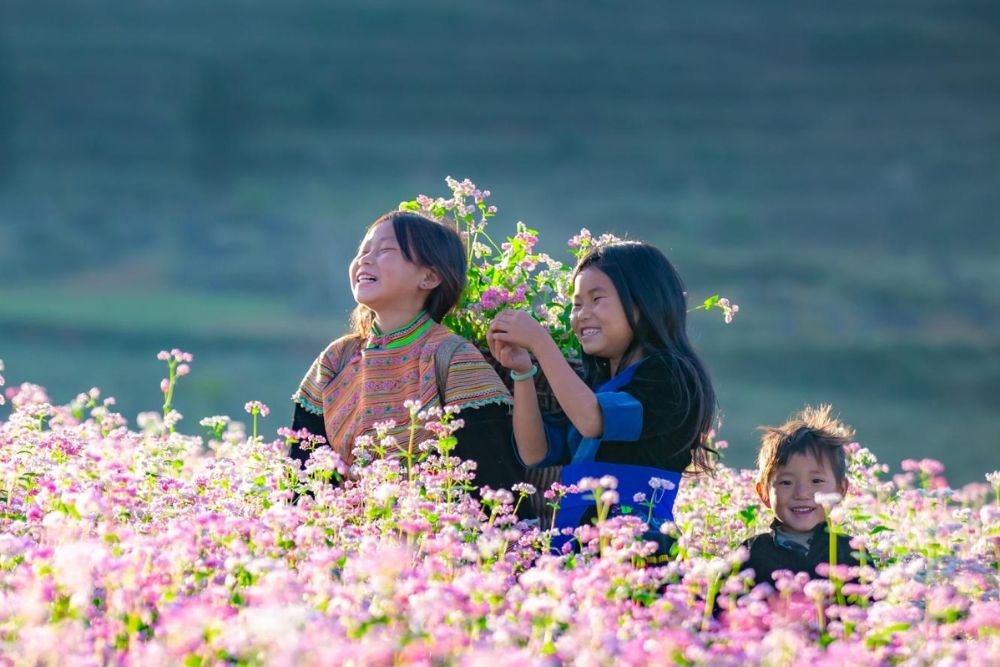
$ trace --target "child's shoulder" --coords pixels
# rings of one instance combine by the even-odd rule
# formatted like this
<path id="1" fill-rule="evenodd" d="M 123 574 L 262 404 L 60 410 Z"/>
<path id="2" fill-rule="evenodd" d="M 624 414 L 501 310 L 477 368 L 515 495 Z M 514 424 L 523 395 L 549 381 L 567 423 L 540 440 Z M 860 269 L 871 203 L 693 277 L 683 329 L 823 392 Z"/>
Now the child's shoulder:
<path id="1" fill-rule="evenodd" d="M 349 363 L 351 359 L 359 354 L 362 346 L 362 338 L 355 334 L 349 334 L 331 341 L 316 358 L 307 374 L 307 378 L 312 377 L 315 383 L 321 386 L 337 375 Z"/>
<path id="2" fill-rule="evenodd" d="M 659 371 L 676 366 L 676 362 L 671 354 L 665 351 L 657 351 L 646 355 L 637 367 L 637 372 L 646 372 L 646 373 Z"/>
<path id="3" fill-rule="evenodd" d="M 684 364 L 680 363 L 676 356 L 668 352 L 655 352 L 644 357 L 642 361 L 637 366 L 633 376 L 634 381 L 676 385 L 680 383 L 690 386 L 691 376 Z"/>
<path id="4" fill-rule="evenodd" d="M 774 544 L 775 530 L 773 527 L 763 532 L 758 533 L 745 540 L 741 545 L 752 551 L 755 546 L 759 548 L 765 545 L 770 546 Z"/>
<path id="5" fill-rule="evenodd" d="M 361 349 L 362 338 L 356 334 L 347 334 L 330 342 L 324 349 L 319 357 L 329 360 L 338 359 L 345 355 L 352 356 Z"/>
<path id="6" fill-rule="evenodd" d="M 428 332 L 421 354 L 426 358 L 436 360 L 442 357 L 449 364 L 487 363 L 483 352 L 471 341 L 463 336 L 455 333 L 440 323 L 435 323 Z"/>
<path id="7" fill-rule="evenodd" d="M 301 380 L 298 390 L 293 395 L 291 399 L 313 414 L 323 415 L 323 392 L 332 380 L 339 374 L 354 355 L 354 350 L 360 350 L 361 338 L 352 334 L 337 339 L 328 344 L 312 363 Z"/>

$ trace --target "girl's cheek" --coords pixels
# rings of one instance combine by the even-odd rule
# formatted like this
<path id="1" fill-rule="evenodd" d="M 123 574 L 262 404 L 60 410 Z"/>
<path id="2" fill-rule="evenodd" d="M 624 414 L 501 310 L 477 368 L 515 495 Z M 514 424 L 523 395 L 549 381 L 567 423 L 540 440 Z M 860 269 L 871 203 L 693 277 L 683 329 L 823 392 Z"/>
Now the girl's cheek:
<path id="1" fill-rule="evenodd" d="M 608 320 L 617 322 L 619 325 L 628 326 L 628 320 L 621 306 L 616 307 L 602 303 L 603 308 L 601 308 L 603 317 Z"/>

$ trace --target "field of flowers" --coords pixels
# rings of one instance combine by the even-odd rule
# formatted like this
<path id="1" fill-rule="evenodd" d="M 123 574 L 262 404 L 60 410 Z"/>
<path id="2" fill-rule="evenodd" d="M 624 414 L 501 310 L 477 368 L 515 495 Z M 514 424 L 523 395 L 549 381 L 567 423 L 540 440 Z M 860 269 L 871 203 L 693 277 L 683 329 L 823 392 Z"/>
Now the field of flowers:
<path id="1" fill-rule="evenodd" d="M 0 664 L 240 665 L 443 664 L 469 665 L 810 664 L 1000 664 L 1000 507 L 996 504 L 1000 473 L 958 490 L 949 488 L 937 461 L 911 461 L 892 477 L 867 449 L 854 448 L 850 473 L 853 490 L 833 511 L 833 523 L 857 539 L 867 565 L 810 584 L 802 574 L 752 588 L 741 568 L 740 541 L 769 525 L 771 517 L 752 494 L 751 473 L 723 467 L 711 478 L 684 480 L 676 506 L 677 555 L 665 566 L 644 566 L 641 516 L 619 517 L 576 531 L 582 547 L 573 553 L 551 554 L 549 531 L 516 521 L 511 509 L 530 489 L 488 491 L 482 505 L 467 494 L 470 466 L 448 456 L 461 415 L 426 415 L 439 439 L 429 443 L 391 443 L 377 436 L 359 441 L 359 466 L 350 472 L 325 448 L 317 449 L 304 470 L 284 456 L 289 439 L 305 436 L 282 429 L 270 440 L 262 403 L 246 404 L 254 434 L 227 417 L 205 417 L 201 437 L 170 407 L 175 388 L 190 370 L 191 356 L 178 350 L 161 353 L 168 366 L 162 411 L 140 414 L 133 428 L 95 388 L 64 406 L 52 406 L 43 388 L 29 384 L 6 387 L 7 417 L 0 427 Z M 598 480 L 597 496 L 611 489 L 613 480 Z M 328 480 L 345 475 L 351 480 L 335 487 Z"/>

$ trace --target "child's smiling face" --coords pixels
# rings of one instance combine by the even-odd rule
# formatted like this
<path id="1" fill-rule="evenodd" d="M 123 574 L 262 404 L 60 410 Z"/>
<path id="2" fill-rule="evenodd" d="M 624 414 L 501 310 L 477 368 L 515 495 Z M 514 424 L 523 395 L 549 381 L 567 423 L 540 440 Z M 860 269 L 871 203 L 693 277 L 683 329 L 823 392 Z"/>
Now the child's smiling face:
<path id="1" fill-rule="evenodd" d="M 391 222 L 384 222 L 370 229 L 363 240 L 349 268 L 349 275 L 353 294 L 356 301 L 370 308 L 377 313 L 399 310 L 418 310 L 422 308 L 428 293 L 438 282 L 433 272 L 406 259 L 403 255 Z"/>
<path id="2" fill-rule="evenodd" d="M 590 355 L 610 359 L 613 369 L 617 369 L 618 364 L 632 340 L 633 334 L 617 291 L 610 277 L 599 269 L 591 267 L 580 271 L 575 280 L 573 308 L 571 312 L 571 326 L 581 345 L 584 352 Z"/>
<path id="3" fill-rule="evenodd" d="M 818 458 L 810 453 L 798 453 L 790 456 L 786 464 L 777 467 L 766 486 L 762 483 L 757 484 L 758 494 L 765 505 L 772 509 L 786 531 L 801 533 L 811 533 L 818 525 L 826 520 L 824 508 L 814 499 L 817 493 L 829 494 L 834 493 L 843 495 L 847 488 L 846 480 L 838 483 L 829 460 L 824 457 Z"/>

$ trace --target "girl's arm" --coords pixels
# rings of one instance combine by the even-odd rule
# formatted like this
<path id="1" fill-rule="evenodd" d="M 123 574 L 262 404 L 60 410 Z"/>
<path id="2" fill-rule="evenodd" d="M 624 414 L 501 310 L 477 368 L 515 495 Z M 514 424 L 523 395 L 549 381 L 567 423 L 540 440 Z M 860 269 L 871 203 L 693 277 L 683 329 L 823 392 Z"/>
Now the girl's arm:
<path id="1" fill-rule="evenodd" d="M 534 384 L 532 380 L 514 381 L 513 394 L 514 398 L 513 425 L 514 438 L 520 458 L 525 465 L 532 466 L 540 462 L 546 457 L 548 446 Z M 491 354 L 505 367 L 516 373 L 525 373 L 531 369 L 531 359 L 526 349 L 501 342 L 494 337 L 492 325 L 487 340 Z"/>
<path id="2" fill-rule="evenodd" d="M 537 360 L 555 396 L 566 415 L 584 438 L 599 438 L 603 433 L 603 418 L 600 406 L 594 393 L 572 369 L 547 331 L 527 313 L 522 311 L 506 310 L 496 316 L 490 328 L 494 340 L 524 348 L 531 352 Z"/>

